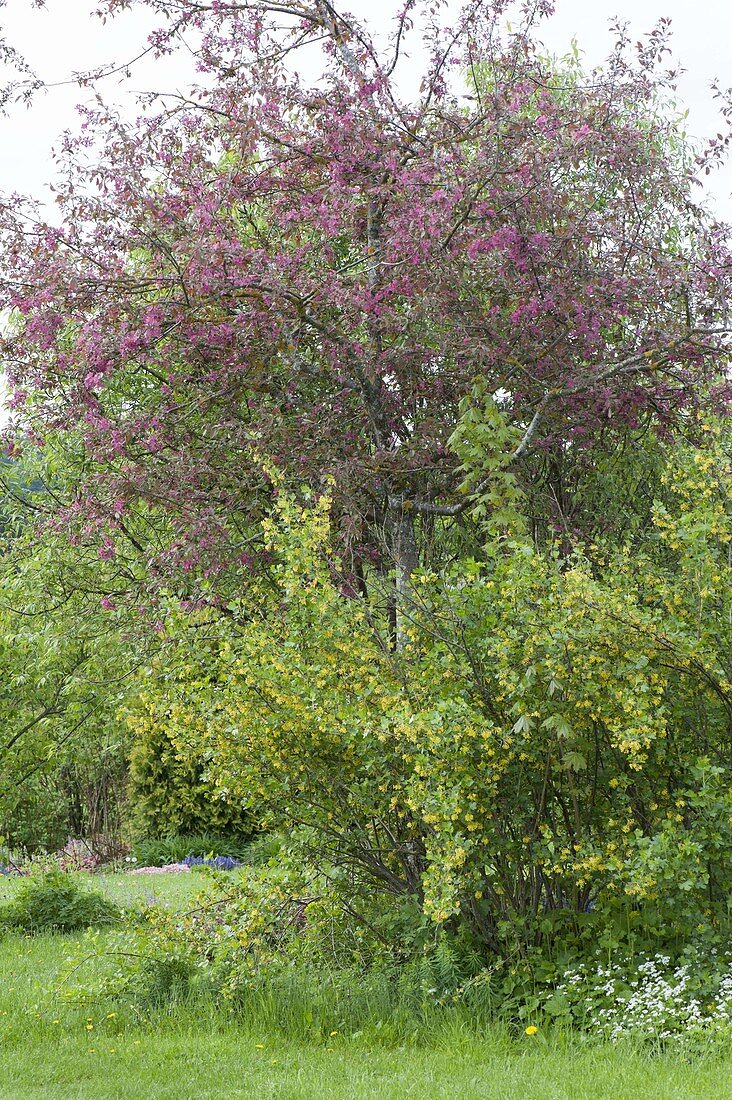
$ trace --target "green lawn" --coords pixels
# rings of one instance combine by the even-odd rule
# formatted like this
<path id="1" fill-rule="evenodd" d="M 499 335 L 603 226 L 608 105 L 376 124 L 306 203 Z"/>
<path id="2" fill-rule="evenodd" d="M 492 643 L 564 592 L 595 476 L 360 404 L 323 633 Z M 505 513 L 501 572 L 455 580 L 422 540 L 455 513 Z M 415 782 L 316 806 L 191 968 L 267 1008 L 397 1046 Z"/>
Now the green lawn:
<path id="1" fill-rule="evenodd" d="M 713 1065 L 692 1067 L 671 1061 L 650 1062 L 605 1051 L 567 1055 L 554 1052 L 507 1055 L 492 1051 L 490 1046 L 440 1051 L 337 1049 L 323 1051 L 276 1044 L 255 1044 L 252 1037 L 226 1031 L 209 1034 L 181 1030 L 177 1033 L 148 1034 L 131 1032 L 90 1045 L 72 1036 L 25 1045 L 20 1057 L 17 1049 L 10 1049 L 2 1056 L 0 1094 L 4 1100 L 41 1100 L 161 1098 L 196 1100 L 204 1098 L 324 1098 L 467 1098 L 499 1100 L 554 1100 L 611 1097 L 615 1100 L 695 1100 L 732 1095 L 729 1069 Z"/>
<path id="2" fill-rule="evenodd" d="M 147 901 L 178 908 L 185 906 L 186 902 L 194 897 L 204 884 L 205 876 L 200 872 L 195 871 L 187 874 L 153 874 L 149 875 L 125 874 L 104 874 L 84 875 L 81 880 L 94 889 L 101 890 L 120 905 L 131 905 L 141 901 Z M 0 901 L 10 897 L 23 881 L 21 877 L 0 875 Z"/>
<path id="3" fill-rule="evenodd" d="M 687 1061 L 683 1055 L 652 1056 L 635 1051 L 538 1036 L 511 1040 L 501 1032 L 482 1037 L 457 1027 L 439 1034 L 429 1048 L 372 1043 L 336 1034 L 308 1045 L 297 1044 L 249 1025 L 245 1028 L 210 1007 L 158 1016 L 153 1021 L 137 1019 L 132 1011 L 109 1002 L 83 1007 L 64 1003 L 53 991 L 54 975 L 78 941 L 75 937 L 45 936 L 30 938 L 12 936 L 0 942 L 0 1100 L 163 1100 L 246 1097 L 251 1099 L 308 1100 L 391 1098 L 508 1100 L 698 1100 L 732 1098 L 732 1062 L 716 1054 Z M 118 901 L 144 898 L 151 892 L 179 908 L 187 905 L 198 884 L 194 876 L 108 876 L 94 880 Z M 14 887 L 4 882 L 5 894 Z"/>

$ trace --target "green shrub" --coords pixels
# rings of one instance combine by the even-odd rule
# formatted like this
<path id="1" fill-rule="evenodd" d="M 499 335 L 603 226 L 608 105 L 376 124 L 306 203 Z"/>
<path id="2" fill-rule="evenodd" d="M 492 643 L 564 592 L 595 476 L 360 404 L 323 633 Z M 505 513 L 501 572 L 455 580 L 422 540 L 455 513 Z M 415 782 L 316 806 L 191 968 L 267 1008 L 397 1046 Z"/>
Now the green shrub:
<path id="1" fill-rule="evenodd" d="M 203 835 L 249 837 L 253 831 L 253 824 L 250 816 L 240 801 L 229 801 L 223 798 L 213 781 L 206 777 L 202 756 L 183 752 L 175 745 L 164 728 L 154 724 L 144 724 L 131 710 L 128 721 L 137 732 L 130 752 L 129 769 L 129 805 L 133 807 L 132 832 L 140 838 L 175 837 L 197 837 Z"/>
<path id="2" fill-rule="evenodd" d="M 488 963 L 508 956 L 561 968 L 596 947 L 678 956 L 690 942 L 724 943 L 730 934 L 732 807 L 730 753 L 732 698 L 732 515 L 729 498 L 729 442 L 714 429 L 702 446 L 670 448 L 648 509 L 648 525 L 623 544 L 539 548 L 525 536 L 487 545 L 474 560 L 463 556 L 440 571 L 414 573 L 404 646 L 392 653 L 378 635 L 379 609 L 360 598 L 344 599 L 327 554 L 333 538 L 326 498 L 307 508 L 282 491 L 266 528 L 266 547 L 275 560 L 276 596 L 261 592 L 261 605 L 232 636 L 229 621 L 209 619 L 204 642 L 197 623 L 170 614 L 166 627 L 181 655 L 175 674 L 141 697 L 136 735 L 143 739 L 164 732 L 177 752 L 216 762 L 209 772 L 226 796 L 267 808 L 267 823 L 284 833 L 308 824 L 308 860 L 338 883 L 342 900 L 378 894 L 385 914 L 397 896 L 419 906 L 427 928 L 474 944 Z M 396 925 L 384 935 L 397 947 Z"/>
<path id="3" fill-rule="evenodd" d="M 34 853 L 40 850 L 52 851 L 62 847 L 70 835 L 70 827 L 66 805 L 44 775 L 33 775 L 24 784 L 16 784 L 13 769 L 7 768 L 0 784 L 0 831 L 12 849 Z"/>
<path id="4" fill-rule="evenodd" d="M 283 852 L 286 838 L 281 834 L 275 833 L 264 833 L 254 838 L 239 852 L 230 852 L 244 863 L 254 867 L 266 865 L 272 860 L 277 860 Z"/>
<path id="5" fill-rule="evenodd" d="M 98 892 L 82 887 L 74 876 L 58 871 L 52 871 L 30 877 L 24 881 L 13 898 L 0 908 L 0 928 L 35 933 L 50 931 L 66 932 L 113 923 L 121 916 L 119 908 Z"/>

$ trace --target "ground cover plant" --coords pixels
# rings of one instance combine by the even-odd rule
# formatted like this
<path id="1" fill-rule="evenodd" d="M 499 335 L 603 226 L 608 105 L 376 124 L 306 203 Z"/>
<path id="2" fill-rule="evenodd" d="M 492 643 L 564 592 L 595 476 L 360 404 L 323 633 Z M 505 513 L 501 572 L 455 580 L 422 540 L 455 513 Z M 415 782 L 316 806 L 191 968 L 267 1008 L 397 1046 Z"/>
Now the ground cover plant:
<path id="1" fill-rule="evenodd" d="M 223 837 L 211 833 L 200 835 L 170 835 L 154 839 L 137 839 L 132 847 L 132 856 L 139 865 L 159 865 L 189 860 L 217 858 L 240 860 L 246 858 L 251 845 L 249 838 L 237 837 Z"/>

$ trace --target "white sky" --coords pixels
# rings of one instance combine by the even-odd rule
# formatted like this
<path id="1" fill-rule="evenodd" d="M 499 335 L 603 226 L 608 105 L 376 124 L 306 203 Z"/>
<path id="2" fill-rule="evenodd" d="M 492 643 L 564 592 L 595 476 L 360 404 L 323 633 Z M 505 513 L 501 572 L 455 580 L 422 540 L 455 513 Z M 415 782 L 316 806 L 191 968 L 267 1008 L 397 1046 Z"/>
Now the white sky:
<path id="1" fill-rule="evenodd" d="M 662 15 L 673 18 L 674 52 L 686 70 L 679 87 L 679 103 L 690 108 L 689 133 L 701 137 L 720 130 L 720 119 L 708 86 L 715 77 L 725 86 L 732 83 L 732 64 L 729 59 L 732 40 L 732 0 L 570 0 L 556 0 L 557 14 L 541 28 L 541 37 L 552 52 L 565 53 L 574 36 L 591 68 L 611 51 L 610 21 L 615 15 L 628 22 L 634 40 L 649 30 Z M 94 0 L 47 0 L 47 10 L 32 10 L 30 0 L 8 0 L 7 8 L 0 10 L 0 21 L 7 37 L 26 57 L 34 68 L 50 81 L 61 80 L 101 62 L 128 59 L 139 53 L 151 25 L 149 14 L 136 9 L 105 25 L 89 16 Z M 32 109 L 17 108 L 10 119 L 0 121 L 0 191 L 31 192 L 40 198 L 55 172 L 49 151 L 60 132 L 76 124 L 74 105 L 84 95 L 75 85 L 57 87 L 40 97 Z M 136 111 L 131 90 L 185 90 L 193 74 L 189 59 L 180 58 L 139 62 L 129 82 L 114 78 L 103 85 L 105 98 L 121 103 L 131 115 Z M 345 0 L 345 5 L 361 17 L 366 13 L 373 27 L 385 30 L 398 4 L 397 0 Z M 707 178 L 704 186 L 719 213 L 732 221 L 732 168 Z"/>

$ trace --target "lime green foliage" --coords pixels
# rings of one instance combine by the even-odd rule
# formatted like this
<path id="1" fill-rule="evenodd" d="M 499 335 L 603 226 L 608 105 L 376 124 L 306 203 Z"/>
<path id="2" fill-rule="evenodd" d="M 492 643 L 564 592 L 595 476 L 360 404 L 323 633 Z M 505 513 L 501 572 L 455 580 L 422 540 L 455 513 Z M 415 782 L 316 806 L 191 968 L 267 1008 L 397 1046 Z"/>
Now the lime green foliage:
<path id="1" fill-rule="evenodd" d="M 730 519 L 725 491 L 730 459 L 712 432 L 704 450 L 677 450 L 662 477 L 663 494 L 654 507 L 654 524 L 641 545 L 607 552 L 596 546 L 568 557 L 542 555 L 520 543 L 432 584 L 428 578 L 415 615 L 412 680 L 439 686 L 432 703 L 413 718 L 414 768 L 425 775 L 433 840 L 437 917 L 465 915 L 494 943 L 504 935 L 539 942 L 603 935 L 610 945 L 634 930 L 660 943 L 681 942 L 725 927 L 730 880 L 724 853 L 730 842 L 729 775 L 723 764 L 730 735 Z M 443 868 L 456 868 L 451 882 Z"/>
<path id="2" fill-rule="evenodd" d="M 46 528 L 40 540 L 34 526 L 51 498 L 44 486 L 50 485 L 55 496 L 70 495 L 69 470 L 58 470 L 61 461 L 50 446 L 35 465 L 18 461 L 12 476 L 35 489 L 24 494 L 30 507 L 7 494 L 2 500 L 2 511 L 10 520 L 0 531 L 0 656 L 4 673 L 0 689 L 0 831 L 14 847 L 54 849 L 63 845 L 69 836 L 109 834 L 117 831 L 123 798 L 126 729 L 115 716 L 130 673 L 139 664 L 142 642 L 130 645 L 128 615 L 103 609 L 99 601 L 114 579 L 94 552 L 71 545 L 55 531 Z"/>
<path id="3" fill-rule="evenodd" d="M 396 655 L 382 644 L 376 613 L 358 599 L 344 600 L 330 579 L 328 500 L 300 505 L 281 491 L 275 516 L 263 525 L 275 565 L 276 596 L 263 588 L 258 608 L 232 634 L 226 622 L 210 622 L 206 649 L 190 644 L 190 622 L 172 623 L 187 659 L 135 717 L 139 737 L 151 728 L 163 730 L 180 753 L 198 753 L 215 762 L 207 774 L 226 797 L 264 806 L 273 823 L 300 829 L 319 866 L 351 894 L 361 886 L 415 899 L 432 929 L 465 929 L 488 952 L 566 950 L 584 941 L 614 944 L 640 936 L 661 947 L 724 932 L 732 882 L 726 857 L 732 838 L 728 770 L 730 727 L 730 520 L 725 490 L 729 465 L 722 439 L 710 429 L 703 448 L 674 450 L 661 474 L 652 525 L 638 545 L 594 546 L 570 554 L 540 553 L 526 540 L 490 544 L 481 560 L 462 561 L 448 572 L 414 576 L 409 645 Z"/>
<path id="4" fill-rule="evenodd" d="M 494 536 L 507 530 L 515 534 L 526 527 L 520 508 L 522 495 L 517 478 L 512 468 L 512 456 L 520 444 L 522 432 L 510 424 L 493 396 L 487 393 L 483 382 L 476 382 L 470 395 L 461 402 L 458 425 L 450 439 L 450 446 L 461 461 L 460 472 L 466 474 L 460 490 L 473 498 L 472 518 L 481 522 L 486 534 Z"/>
<path id="5" fill-rule="evenodd" d="M 348 853 L 360 845 L 375 874 L 389 888 L 404 891 L 403 873 L 410 875 L 410 889 L 419 890 L 420 859 L 402 858 L 402 838 L 419 839 L 419 825 L 399 808 L 393 815 L 388 804 L 403 782 L 404 765 L 399 744 L 387 734 L 403 707 L 403 695 L 390 658 L 368 626 L 365 609 L 356 600 L 344 601 L 332 581 L 323 548 L 329 532 L 328 502 L 324 499 L 303 510 L 281 493 L 277 520 L 264 520 L 265 536 L 277 563 L 272 570 L 277 589 L 262 587 L 258 613 L 241 624 L 232 638 L 226 620 L 211 620 L 206 634 L 184 617 L 169 618 L 168 629 L 178 635 L 181 658 L 173 675 L 148 690 L 131 720 L 139 738 L 151 728 L 164 729 L 181 754 L 199 754 L 212 761 L 207 774 L 224 796 L 250 804 L 255 813 L 287 828 L 300 823 L 329 829 L 333 864 L 339 864 L 339 850 Z M 192 647 L 190 630 L 196 630 L 197 646 Z"/>
<path id="6" fill-rule="evenodd" d="M 102 894 L 81 885 L 76 877 L 66 873 L 55 871 L 27 878 L 11 899 L 0 907 L 0 929 L 13 929 L 31 933 L 48 931 L 69 932 L 80 929 L 112 923 L 120 918 L 120 910 Z"/>
<path id="7" fill-rule="evenodd" d="M 246 836 L 251 833 L 251 821 L 242 805 L 224 800 L 213 781 L 204 777 L 203 757 L 183 752 L 171 740 L 165 727 L 146 723 L 129 711 L 129 722 L 137 731 L 129 753 L 129 796 L 131 826 L 134 834 L 141 838 L 173 837 L 179 835 L 192 836 L 206 832 L 219 836 L 230 834 Z M 182 851 L 177 859 L 189 854 L 208 854 L 209 848 L 202 852 Z M 144 707 L 146 702 L 142 699 L 139 706 Z"/>

